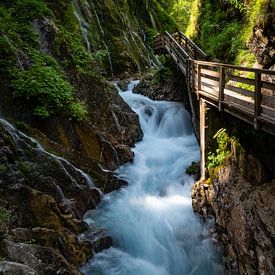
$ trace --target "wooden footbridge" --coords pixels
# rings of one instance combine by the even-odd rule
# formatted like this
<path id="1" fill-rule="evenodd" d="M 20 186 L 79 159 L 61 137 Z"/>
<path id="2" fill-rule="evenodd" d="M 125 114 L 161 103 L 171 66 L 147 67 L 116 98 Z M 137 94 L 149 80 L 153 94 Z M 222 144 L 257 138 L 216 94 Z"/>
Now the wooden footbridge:
<path id="1" fill-rule="evenodd" d="M 200 129 L 202 160 L 202 175 L 205 175 L 204 164 L 204 154 L 205 150 L 204 146 L 205 132 L 205 112 L 206 104 L 216 107 L 222 112 L 226 112 L 252 125 L 256 130 L 262 130 L 275 136 L 275 71 L 269 70 L 243 67 L 206 61 L 206 54 L 193 42 L 185 36 L 182 32 L 179 31 L 173 34 L 165 33 L 157 36 L 154 45 L 154 52 L 157 54 L 169 54 L 177 64 L 180 69 L 186 77 L 189 98 L 192 111 L 194 115 L 194 109 L 192 101 L 192 94 L 195 94 L 200 102 Z"/>

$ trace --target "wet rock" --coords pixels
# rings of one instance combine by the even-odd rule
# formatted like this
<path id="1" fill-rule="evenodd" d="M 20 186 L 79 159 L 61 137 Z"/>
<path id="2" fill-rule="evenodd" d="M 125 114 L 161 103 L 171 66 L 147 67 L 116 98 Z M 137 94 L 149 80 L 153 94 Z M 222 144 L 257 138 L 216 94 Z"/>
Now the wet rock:
<path id="1" fill-rule="evenodd" d="M 46 154 L 34 144 L 23 138 L 18 138 L 17 148 L 14 140 L 9 137 L 10 133 L 0 126 L 0 143 L 5 145 L 0 150 L 1 165 L 5 168 L 5 173 L 0 174 L 0 191 L 1 205 L 8 214 L 7 219 L 0 226 L 1 235 L 0 240 L 0 255 L 8 261 L 21 263 L 31 268 L 40 274 L 74 274 L 78 274 L 77 267 L 85 263 L 92 254 L 92 248 L 90 243 L 86 241 L 79 241 L 77 235 L 88 229 L 86 224 L 80 220 L 88 208 L 94 208 L 99 201 L 99 193 L 91 192 L 82 176 L 66 162 L 62 168 L 56 159 Z M 13 265 L 8 269 L 18 268 Z"/>
<path id="2" fill-rule="evenodd" d="M 39 274 L 74 274 L 76 275 L 81 273 L 66 261 L 64 257 L 60 255 L 57 251 L 51 248 L 46 247 L 33 244 L 19 243 L 14 243 L 9 241 L 5 241 L 5 248 L 7 252 L 7 255 L 11 261 L 18 262 L 30 268 L 30 270 L 35 270 Z"/>
<path id="3" fill-rule="evenodd" d="M 260 20 L 258 24 L 254 27 L 253 32 L 253 36 L 248 44 L 250 49 L 256 57 L 257 61 L 265 68 L 268 69 L 275 64 L 275 36 L 274 27 L 275 23 L 274 14 L 274 10 L 270 2 L 270 6 L 266 9 L 271 12 L 266 15 L 264 19 Z M 273 14 L 272 12 L 273 9 Z"/>
<path id="4" fill-rule="evenodd" d="M 127 91 L 128 90 L 128 86 L 130 83 L 130 81 L 128 80 L 120 80 L 117 84 L 119 88 L 123 91 Z"/>
<path id="5" fill-rule="evenodd" d="M 171 78 L 165 80 L 157 81 L 154 80 L 153 76 L 148 77 L 145 79 L 141 79 L 140 83 L 135 86 L 133 90 L 134 93 L 141 94 L 146 96 L 154 100 L 180 101 L 183 102 L 183 98 L 185 93 L 180 89 L 184 89 L 185 85 L 183 80 L 182 82 L 183 77 L 176 74 L 175 75 L 171 75 Z M 179 78 L 181 80 L 178 80 L 178 76 Z"/>
<path id="6" fill-rule="evenodd" d="M 221 169 L 218 181 L 214 181 L 207 189 L 203 181 L 198 182 L 193 186 L 192 195 L 192 200 L 194 211 L 201 213 L 206 220 L 211 214 L 215 216 L 218 238 L 223 244 L 227 267 L 232 274 L 272 274 L 274 267 L 274 255 L 275 249 L 272 241 L 275 235 L 275 228 L 273 218 L 275 213 L 274 208 L 275 192 L 275 181 L 257 185 L 249 182 L 237 174 L 238 169 L 231 163 Z"/>
<path id="7" fill-rule="evenodd" d="M 26 265 L 14 262 L 6 261 L 2 261 L 4 262 L 0 262 L 0 274 L 5 275 L 38 275 L 38 272 Z"/>
<path id="8" fill-rule="evenodd" d="M 109 248 L 113 245 L 113 241 L 111 237 L 107 236 L 103 237 L 102 237 L 93 241 L 92 243 L 93 251 L 95 251 L 97 253 L 105 249 Z"/>
<path id="9" fill-rule="evenodd" d="M 58 32 L 58 28 L 55 26 L 54 22 L 47 18 L 42 18 L 40 19 L 35 19 L 32 23 L 32 25 L 34 29 L 39 35 L 40 45 L 40 51 L 46 54 L 52 54 L 54 46 L 56 33 Z"/>

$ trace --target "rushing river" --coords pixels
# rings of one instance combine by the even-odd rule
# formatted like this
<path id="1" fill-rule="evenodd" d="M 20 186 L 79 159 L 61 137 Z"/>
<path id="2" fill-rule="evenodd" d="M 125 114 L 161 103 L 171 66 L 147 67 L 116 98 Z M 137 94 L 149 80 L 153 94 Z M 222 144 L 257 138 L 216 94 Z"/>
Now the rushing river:
<path id="1" fill-rule="evenodd" d="M 195 179 L 185 174 L 185 170 L 193 161 L 199 161 L 199 148 L 192 129 L 189 115 L 181 104 L 162 101 L 153 101 L 141 95 L 133 94 L 131 90 L 137 82 L 132 82 L 127 92 L 120 92 L 123 98 L 139 116 L 140 122 L 144 135 L 143 140 L 137 144 L 133 150 L 135 154 L 133 163 L 127 164 L 118 170 L 119 177 L 129 182 L 127 187 L 107 195 L 96 210 L 87 213 L 85 218 L 88 223 L 99 228 L 105 228 L 110 236 L 114 239 L 115 243 L 113 247 L 95 255 L 90 262 L 83 267 L 81 271 L 86 275 L 155 275 L 220 274 L 219 261 L 212 244 L 211 240 L 199 219 L 192 211 L 191 198 L 191 186 Z"/>

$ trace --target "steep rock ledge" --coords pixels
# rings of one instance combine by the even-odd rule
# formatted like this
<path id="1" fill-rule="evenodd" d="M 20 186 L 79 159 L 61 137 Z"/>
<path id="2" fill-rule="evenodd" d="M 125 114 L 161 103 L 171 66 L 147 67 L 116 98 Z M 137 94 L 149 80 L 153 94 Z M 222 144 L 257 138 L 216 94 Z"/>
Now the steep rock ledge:
<path id="1" fill-rule="evenodd" d="M 247 181 L 240 177 L 235 165 L 229 163 L 220 170 L 218 180 L 209 186 L 202 182 L 197 182 L 193 187 L 192 195 L 194 211 L 201 213 L 206 219 L 213 214 L 216 221 L 217 234 L 224 247 L 224 253 L 227 267 L 231 274 L 272 274 L 274 270 L 274 255 L 275 250 L 273 244 L 275 229 L 273 220 L 274 216 L 274 202 L 275 180 L 263 184 L 259 186 L 255 186 Z"/>
<path id="2" fill-rule="evenodd" d="M 231 274 L 272 274 L 274 270 L 275 251 L 274 242 L 275 225 L 273 221 L 275 212 L 274 207 L 275 193 L 275 176 L 274 172 L 275 160 L 273 153 L 275 148 L 274 137 L 262 132 L 255 132 L 250 126 L 243 122 L 236 120 L 233 121 L 230 115 L 222 114 L 214 109 L 208 109 L 208 123 L 206 144 L 211 147 L 207 150 L 214 150 L 212 138 L 218 129 L 226 126 L 230 136 L 234 135 L 238 142 L 238 147 L 231 145 L 231 152 L 224 165 L 215 168 L 212 180 L 199 181 L 194 184 L 192 191 L 192 200 L 194 211 L 199 213 L 206 219 L 214 216 L 216 223 L 216 233 L 224 248 L 224 254 L 227 268 Z"/>

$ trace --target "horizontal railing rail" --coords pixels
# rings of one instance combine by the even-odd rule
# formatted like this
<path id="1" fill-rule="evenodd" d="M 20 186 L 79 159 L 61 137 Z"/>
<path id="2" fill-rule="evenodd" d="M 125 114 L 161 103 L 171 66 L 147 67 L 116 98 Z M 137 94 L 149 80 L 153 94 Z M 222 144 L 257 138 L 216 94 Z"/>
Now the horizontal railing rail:
<path id="1" fill-rule="evenodd" d="M 254 129 L 262 129 L 275 135 L 275 71 L 256 68 L 252 68 L 206 61 L 207 55 L 192 41 L 181 32 L 177 32 L 171 35 L 167 31 L 162 35 L 158 35 L 155 40 L 154 47 L 155 52 L 160 54 L 167 53 L 172 57 L 186 77 L 187 81 L 188 91 L 196 94 L 198 98 L 203 98 L 211 104 L 217 107 L 221 111 L 225 111 L 234 115 L 254 125 Z"/>

